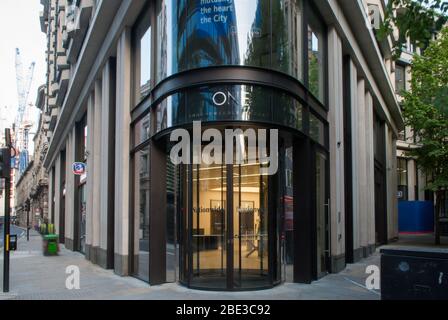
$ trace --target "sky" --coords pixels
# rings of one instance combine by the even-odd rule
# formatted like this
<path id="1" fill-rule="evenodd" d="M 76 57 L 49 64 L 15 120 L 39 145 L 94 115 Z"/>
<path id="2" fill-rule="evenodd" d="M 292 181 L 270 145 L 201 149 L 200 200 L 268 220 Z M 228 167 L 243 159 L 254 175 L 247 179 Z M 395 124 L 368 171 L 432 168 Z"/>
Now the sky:
<path id="1" fill-rule="evenodd" d="M 41 85 L 45 83 L 46 64 L 45 60 L 46 42 L 46 35 L 42 33 L 40 27 L 39 14 L 43 7 L 40 3 L 40 0 L 0 0 L 0 129 L 3 134 L 5 126 L 10 127 L 16 116 L 18 101 L 15 66 L 15 49 L 19 48 L 21 53 L 24 73 L 25 77 L 28 69 L 32 62 L 36 63 L 32 85 L 28 99 L 28 103 L 35 104 L 37 95 L 37 88 Z M 37 128 L 37 122 L 39 113 L 38 109 L 33 107 L 30 113 L 30 118 L 36 123 L 35 128 Z"/>

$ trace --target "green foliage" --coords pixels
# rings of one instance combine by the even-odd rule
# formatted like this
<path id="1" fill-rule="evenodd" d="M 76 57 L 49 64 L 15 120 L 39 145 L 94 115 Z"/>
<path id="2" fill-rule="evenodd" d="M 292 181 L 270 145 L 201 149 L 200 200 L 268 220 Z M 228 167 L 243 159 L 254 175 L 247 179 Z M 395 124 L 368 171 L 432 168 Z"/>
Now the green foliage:
<path id="1" fill-rule="evenodd" d="M 408 38 L 417 46 L 424 49 L 428 46 L 432 38 L 433 34 L 440 31 L 448 21 L 447 12 L 448 14 L 448 0 L 389 0 L 387 7 L 385 19 L 381 27 L 379 34 L 380 39 L 384 39 L 388 35 L 392 34 L 393 30 L 392 26 L 394 25 L 400 30 L 400 37 L 395 49 L 395 57 L 398 58 L 400 56 L 402 48 Z M 395 9 L 397 9 L 398 14 L 395 14 Z"/>
<path id="2" fill-rule="evenodd" d="M 444 28 L 441 32 L 438 40 L 432 41 L 425 51 L 423 56 L 416 56 L 412 64 L 412 70 L 411 91 L 404 93 L 403 112 L 406 125 L 413 128 L 418 137 L 421 148 L 411 151 L 411 155 L 416 157 L 419 167 L 428 174 L 432 174 L 434 181 L 427 187 L 433 191 L 448 188 L 448 65 L 448 28 Z"/>

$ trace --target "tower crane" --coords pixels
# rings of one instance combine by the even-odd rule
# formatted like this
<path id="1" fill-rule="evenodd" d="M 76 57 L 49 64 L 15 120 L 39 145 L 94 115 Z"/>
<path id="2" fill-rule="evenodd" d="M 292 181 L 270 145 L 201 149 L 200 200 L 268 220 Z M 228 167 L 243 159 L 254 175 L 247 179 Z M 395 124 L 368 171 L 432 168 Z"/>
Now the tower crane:
<path id="1" fill-rule="evenodd" d="M 15 139 L 16 149 L 19 153 L 19 172 L 22 173 L 26 168 L 28 164 L 28 148 L 29 132 L 33 124 L 27 115 L 27 103 L 34 73 L 35 62 L 32 62 L 26 73 L 26 77 L 24 77 L 23 66 L 20 51 L 17 47 L 16 49 L 15 62 L 17 84 L 18 100 L 18 107 L 15 122 Z"/>

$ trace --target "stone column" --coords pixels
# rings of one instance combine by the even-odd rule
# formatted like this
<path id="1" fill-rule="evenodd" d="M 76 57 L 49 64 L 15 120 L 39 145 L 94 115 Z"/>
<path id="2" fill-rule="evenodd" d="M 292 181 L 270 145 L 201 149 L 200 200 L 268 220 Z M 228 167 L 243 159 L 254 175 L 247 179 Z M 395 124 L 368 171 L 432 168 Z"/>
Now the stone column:
<path id="1" fill-rule="evenodd" d="M 329 112 L 328 117 L 330 125 L 330 194 L 331 203 L 330 208 L 331 257 L 332 271 L 337 272 L 345 268 L 345 203 L 344 180 L 344 121 L 343 78 L 343 67 L 342 42 L 336 30 L 333 26 L 329 32 L 328 38 L 329 54 L 329 86 L 330 90 L 329 95 Z"/>
<path id="2" fill-rule="evenodd" d="M 357 108 L 358 119 L 357 124 L 357 130 L 355 133 L 358 137 L 358 152 L 357 156 L 358 160 L 358 179 L 357 183 L 359 192 L 358 193 L 359 209 L 358 213 L 359 221 L 355 228 L 359 230 L 359 246 L 363 251 L 363 257 L 367 256 L 368 235 L 367 224 L 367 213 L 368 209 L 367 202 L 367 172 L 366 163 L 367 159 L 366 154 L 367 150 L 366 141 L 366 105 L 365 100 L 366 96 L 366 92 L 365 80 L 362 78 L 358 80 L 358 104 L 353 108 Z"/>
<path id="3" fill-rule="evenodd" d="M 116 115 L 115 130 L 120 133 L 116 135 L 115 144 L 115 197 L 114 201 L 115 213 L 115 228 L 114 249 L 115 253 L 114 262 L 114 267 L 115 273 L 125 276 L 129 274 L 129 227 L 130 181 L 129 177 L 130 171 L 130 135 L 131 87 L 131 33 L 129 28 L 126 28 L 120 36 L 117 48 L 117 84 L 116 107 Z"/>
<path id="4" fill-rule="evenodd" d="M 66 247 L 70 250 L 77 249 L 74 241 L 74 211 L 75 181 L 74 176 L 72 172 L 72 165 L 75 159 L 75 154 L 74 139 L 75 129 L 74 127 L 67 137 L 66 146 L 66 183 L 65 206 L 65 243 Z"/>
<path id="5" fill-rule="evenodd" d="M 392 130 L 387 124 L 385 127 L 386 144 L 385 148 L 386 154 L 386 177 L 387 217 L 387 227 L 388 241 L 398 237 L 398 210 L 397 187 L 397 175 L 396 138 Z"/>
<path id="6" fill-rule="evenodd" d="M 373 126 L 374 116 L 373 118 L 374 111 L 373 98 L 369 91 L 368 93 L 367 91 L 365 100 L 366 104 L 366 129 L 366 163 L 367 189 L 366 193 L 367 199 L 367 203 L 366 207 L 367 211 L 367 241 L 369 253 L 370 254 L 374 252 L 376 240 L 375 229 L 375 167 L 374 160 L 374 131 Z"/>
<path id="7" fill-rule="evenodd" d="M 99 265 L 108 269 L 113 268 L 114 252 L 114 223 L 114 204 L 113 200 L 114 184 L 115 144 L 114 146 L 115 136 L 115 88 L 116 84 L 115 75 L 115 60 L 109 60 L 106 64 L 103 70 L 102 76 L 101 133 L 101 154 L 100 159 L 101 165 L 100 172 L 100 206 L 101 210 L 100 215 L 100 247 L 98 261 Z"/>
<path id="8" fill-rule="evenodd" d="M 361 248 L 360 229 L 360 212 L 361 208 L 360 197 L 361 190 L 360 185 L 360 145 L 365 141 L 360 139 L 359 132 L 359 112 L 360 108 L 358 106 L 359 101 L 358 96 L 360 91 L 358 84 L 358 75 L 357 68 L 351 59 L 350 61 L 350 75 L 349 73 L 351 88 L 350 87 L 351 113 L 351 124 L 352 152 L 352 192 L 353 202 L 352 206 L 353 220 L 353 256 L 355 262 L 360 260 L 363 256 L 363 252 Z M 364 97 L 364 92 L 361 93 Z"/>
<path id="9" fill-rule="evenodd" d="M 100 219 L 101 205 L 100 201 L 101 193 L 101 151 L 102 147 L 101 142 L 101 133 L 102 111 L 102 87 L 101 80 L 97 80 L 95 83 L 94 100 L 94 126 L 92 131 L 94 147 L 92 156 L 94 169 L 93 176 L 93 198 L 92 225 L 92 240 L 91 261 L 94 263 L 98 263 L 98 254 L 100 243 L 100 226 L 101 222 Z"/>
<path id="10" fill-rule="evenodd" d="M 93 192 L 94 188 L 93 184 L 94 178 L 94 171 L 95 171 L 93 158 L 94 150 L 94 141 L 93 137 L 94 129 L 94 96 L 95 95 L 91 94 L 88 99 L 87 108 L 87 143 L 87 172 L 86 193 L 87 197 L 86 210 L 86 259 L 92 260 L 93 228 L 93 204 L 95 200 L 93 196 Z"/>
<path id="11" fill-rule="evenodd" d="M 54 218 L 55 230 L 56 234 L 60 235 L 60 220 L 61 198 L 62 193 L 61 178 L 61 156 L 60 154 L 56 157 L 55 164 L 55 168 L 54 173 L 55 171 L 54 188 Z"/>
<path id="12" fill-rule="evenodd" d="M 417 167 L 418 173 L 418 181 L 417 186 L 418 194 L 418 198 L 420 201 L 424 201 L 425 199 L 425 194 L 426 180 L 426 176 L 422 170 Z"/>
<path id="13" fill-rule="evenodd" d="M 53 183 L 54 179 L 54 175 L 53 167 L 51 167 L 48 173 L 48 192 L 46 198 L 48 202 L 47 201 L 47 205 L 48 219 L 49 223 L 54 225 L 55 223 L 53 216 L 53 207 L 54 209 L 53 202 L 53 191 L 54 187 Z M 42 199 L 44 202 L 45 197 Z M 56 233 L 56 229 L 54 232 Z"/>

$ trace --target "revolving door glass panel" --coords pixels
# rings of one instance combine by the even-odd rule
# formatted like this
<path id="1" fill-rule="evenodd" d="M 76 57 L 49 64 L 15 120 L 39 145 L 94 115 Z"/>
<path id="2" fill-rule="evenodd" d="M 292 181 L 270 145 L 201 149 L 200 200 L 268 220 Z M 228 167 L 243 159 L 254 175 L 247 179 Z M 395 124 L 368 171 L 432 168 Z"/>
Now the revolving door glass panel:
<path id="1" fill-rule="evenodd" d="M 278 246 L 274 243 L 278 237 L 272 234 L 277 231 L 270 222 L 277 213 L 268 206 L 269 193 L 278 192 L 270 187 L 270 176 L 264 174 L 261 169 L 264 165 L 257 159 L 246 160 L 243 164 L 233 165 L 219 164 L 181 165 L 179 184 L 180 219 L 182 244 L 180 258 L 181 269 L 180 281 L 193 288 L 217 290 L 241 290 L 273 287 L 271 268 L 277 268 L 276 262 L 272 265 L 270 248 L 275 251 Z"/>

